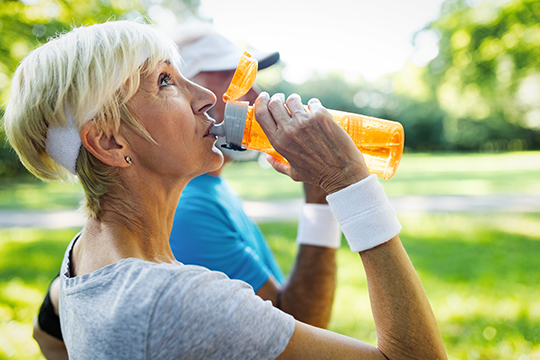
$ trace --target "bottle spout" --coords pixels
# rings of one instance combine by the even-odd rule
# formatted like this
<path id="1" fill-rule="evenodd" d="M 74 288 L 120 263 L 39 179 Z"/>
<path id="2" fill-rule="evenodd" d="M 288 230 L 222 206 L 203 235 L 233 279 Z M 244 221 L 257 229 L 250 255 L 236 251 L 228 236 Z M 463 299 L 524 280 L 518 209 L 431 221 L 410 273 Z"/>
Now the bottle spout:
<path id="1" fill-rule="evenodd" d="M 210 134 L 220 137 L 225 137 L 226 135 L 225 129 L 224 122 L 217 124 L 215 123 L 211 126 L 210 130 Z"/>
<path id="2" fill-rule="evenodd" d="M 246 150 L 246 146 L 242 144 L 248 109 L 249 103 L 247 102 L 227 101 L 226 104 L 224 114 L 224 119 L 222 123 L 213 125 L 210 130 L 210 133 L 224 139 L 225 143 L 222 147 L 235 150 L 242 151 Z"/>

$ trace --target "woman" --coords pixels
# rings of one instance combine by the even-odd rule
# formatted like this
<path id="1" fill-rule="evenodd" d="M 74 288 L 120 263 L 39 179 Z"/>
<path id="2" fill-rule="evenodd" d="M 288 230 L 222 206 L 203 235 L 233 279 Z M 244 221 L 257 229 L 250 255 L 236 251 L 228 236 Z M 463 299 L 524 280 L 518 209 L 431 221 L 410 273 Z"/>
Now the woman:
<path id="1" fill-rule="evenodd" d="M 437 359 L 446 357 L 434 317 L 421 285 L 397 236 L 400 226 L 375 177 L 369 175 L 362 156 L 346 134 L 316 100 L 309 101 L 310 115 L 304 110 L 299 97 L 262 94 L 255 103 L 256 116 L 275 147 L 290 161 L 290 165 L 272 162 L 275 168 L 295 179 L 321 186 L 330 193 L 329 201 L 353 250 L 360 252 L 369 281 L 374 315 L 379 335 L 379 348 L 301 323 L 258 298 L 246 284 L 196 266 L 185 266 L 175 261 L 168 242 L 176 205 L 183 187 L 195 176 L 218 168 L 223 161 L 221 153 L 214 147 L 215 137 L 208 133 L 213 121 L 205 113 L 216 102 L 213 93 L 186 80 L 178 71 L 179 55 L 173 43 L 150 26 L 131 22 L 111 22 L 73 30 L 36 49 L 24 59 L 14 75 L 11 99 L 6 110 L 5 125 L 9 140 L 28 169 L 41 179 L 52 180 L 77 174 L 85 192 L 86 225 L 68 246 L 61 269 L 59 307 L 63 334 L 70 359 L 133 359 L 144 358 L 167 359 L 287 359 L 292 358 Z"/>

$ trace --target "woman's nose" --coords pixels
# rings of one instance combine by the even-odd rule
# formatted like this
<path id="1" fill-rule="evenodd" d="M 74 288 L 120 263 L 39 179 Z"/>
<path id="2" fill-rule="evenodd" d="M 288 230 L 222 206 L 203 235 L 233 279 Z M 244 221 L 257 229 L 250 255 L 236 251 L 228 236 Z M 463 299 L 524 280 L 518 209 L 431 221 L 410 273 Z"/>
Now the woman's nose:
<path id="1" fill-rule="evenodd" d="M 215 105 L 216 101 L 216 96 L 209 90 L 197 84 L 192 83 L 193 88 L 192 89 L 192 95 L 193 93 L 192 102 L 192 109 L 195 114 L 200 114 L 208 111 Z"/>

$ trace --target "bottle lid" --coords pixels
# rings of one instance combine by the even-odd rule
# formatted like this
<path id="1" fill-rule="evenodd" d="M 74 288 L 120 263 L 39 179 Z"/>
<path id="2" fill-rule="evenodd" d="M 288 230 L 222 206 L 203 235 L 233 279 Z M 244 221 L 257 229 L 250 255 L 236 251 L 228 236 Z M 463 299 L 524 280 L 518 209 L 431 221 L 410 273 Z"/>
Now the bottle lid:
<path id="1" fill-rule="evenodd" d="M 242 151 L 247 149 L 242 144 L 249 102 L 233 101 L 227 101 L 226 104 L 224 114 L 224 121 L 211 127 L 210 132 L 214 135 L 222 137 L 225 139 L 225 144 L 221 145 L 225 148 Z"/>
<path id="2" fill-rule="evenodd" d="M 254 84 L 257 72 L 258 63 L 256 59 L 252 59 L 250 53 L 244 52 L 240 59 L 239 64 L 235 72 L 228 89 L 223 95 L 224 102 L 232 101 L 236 101 L 248 92 Z"/>
<path id="3" fill-rule="evenodd" d="M 210 132 L 214 135 L 224 138 L 225 142 L 222 146 L 226 148 L 240 151 L 247 150 L 242 144 L 249 102 L 236 101 L 248 92 L 254 84 L 257 72 L 258 63 L 256 59 L 252 59 L 250 53 L 244 52 L 240 59 L 239 64 L 232 79 L 228 89 L 223 95 L 223 99 L 226 104 L 224 115 L 224 121 L 211 127 Z"/>

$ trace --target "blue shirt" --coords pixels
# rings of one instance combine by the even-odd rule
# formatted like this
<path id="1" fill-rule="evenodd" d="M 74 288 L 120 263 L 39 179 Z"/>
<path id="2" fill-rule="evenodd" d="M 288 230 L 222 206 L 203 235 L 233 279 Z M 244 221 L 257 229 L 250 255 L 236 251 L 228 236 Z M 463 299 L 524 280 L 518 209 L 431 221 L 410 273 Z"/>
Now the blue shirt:
<path id="1" fill-rule="evenodd" d="M 233 279 L 242 280 L 249 283 L 256 292 L 268 279 L 271 273 L 278 282 L 283 283 L 285 278 L 265 240 L 259 228 L 244 212 L 242 206 L 242 201 L 225 179 L 205 174 L 194 179 L 187 185 L 182 194 L 176 212 L 170 239 L 171 248 L 177 260 L 183 263 L 203 266 L 209 269 L 223 272 Z"/>

